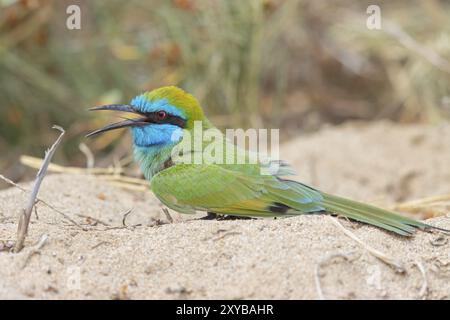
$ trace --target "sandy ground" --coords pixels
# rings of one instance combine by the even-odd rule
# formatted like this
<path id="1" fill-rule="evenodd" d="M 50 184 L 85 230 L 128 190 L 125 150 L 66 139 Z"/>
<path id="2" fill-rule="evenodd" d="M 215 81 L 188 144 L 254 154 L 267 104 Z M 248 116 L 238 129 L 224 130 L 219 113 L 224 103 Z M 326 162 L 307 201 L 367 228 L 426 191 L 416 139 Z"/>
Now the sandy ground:
<path id="1" fill-rule="evenodd" d="M 39 219 L 33 216 L 25 249 L 19 254 L 9 253 L 5 248 L 15 236 L 17 216 L 26 200 L 26 194 L 15 188 L 0 192 L 0 251 L 0 298 L 65 299 L 71 298 L 104 299 L 217 298 L 222 299 L 316 299 L 320 297 L 317 287 L 318 280 L 325 298 L 352 299 L 450 299 L 450 245 L 446 236 L 435 233 L 418 232 L 413 238 L 402 238 L 375 228 L 345 221 L 340 223 L 363 241 L 399 261 L 405 269 L 403 273 L 379 260 L 346 235 L 326 216 L 302 216 L 294 218 L 273 220 L 209 221 L 196 220 L 196 216 L 184 216 L 171 212 L 174 221 L 170 223 L 152 193 L 126 191 L 92 176 L 54 175 L 46 176 L 39 196 L 81 224 L 85 230 L 65 220 L 61 215 L 41 204 L 37 206 Z M 393 203 L 427 196 L 450 193 L 450 125 L 434 127 L 418 126 L 400 126 L 382 122 L 369 125 L 355 123 L 337 127 L 328 127 L 315 134 L 298 138 L 282 146 L 281 155 L 298 169 L 298 179 L 327 191 L 387 206 Z M 450 220 L 446 216 L 427 220 L 431 224 L 450 229 Z M 49 239 L 39 248 L 35 245 L 44 234 Z M 123 222 L 125 213 L 132 208 L 132 212 L 125 216 L 125 228 Z"/>

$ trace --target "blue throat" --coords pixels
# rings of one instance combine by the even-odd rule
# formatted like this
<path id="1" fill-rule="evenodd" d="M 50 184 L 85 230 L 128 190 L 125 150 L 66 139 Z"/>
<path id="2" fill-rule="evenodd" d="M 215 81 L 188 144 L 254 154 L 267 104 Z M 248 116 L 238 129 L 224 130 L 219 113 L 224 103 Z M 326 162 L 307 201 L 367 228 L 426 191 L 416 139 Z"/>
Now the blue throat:
<path id="1" fill-rule="evenodd" d="M 136 160 L 140 163 L 141 169 L 147 179 L 150 180 L 157 173 L 165 168 L 167 161 L 171 159 L 171 152 L 173 148 L 183 138 L 183 129 L 177 125 L 166 123 L 153 124 L 149 123 L 149 125 L 132 127 L 132 131 L 134 148 L 134 155 Z M 131 101 L 131 105 L 138 110 L 145 113 L 152 112 L 164 111 L 169 114 L 179 117 L 186 120 L 186 116 L 183 111 L 169 103 L 168 99 L 165 98 L 154 100 L 149 99 L 147 95 L 143 94 L 136 97 Z"/>

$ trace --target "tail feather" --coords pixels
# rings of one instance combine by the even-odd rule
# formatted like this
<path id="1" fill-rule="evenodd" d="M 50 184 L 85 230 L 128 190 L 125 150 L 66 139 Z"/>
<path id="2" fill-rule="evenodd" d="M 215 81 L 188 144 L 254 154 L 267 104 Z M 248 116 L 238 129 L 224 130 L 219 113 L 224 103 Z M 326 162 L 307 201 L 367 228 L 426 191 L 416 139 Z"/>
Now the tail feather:
<path id="1" fill-rule="evenodd" d="M 373 225 L 396 233 L 405 236 L 409 236 L 413 234 L 416 229 L 421 229 L 434 228 L 434 227 L 419 221 L 406 217 L 400 215 L 393 212 L 370 205 L 347 199 L 327 194 L 323 194 L 324 198 L 323 203 L 327 211 L 350 218 L 351 219 Z"/>

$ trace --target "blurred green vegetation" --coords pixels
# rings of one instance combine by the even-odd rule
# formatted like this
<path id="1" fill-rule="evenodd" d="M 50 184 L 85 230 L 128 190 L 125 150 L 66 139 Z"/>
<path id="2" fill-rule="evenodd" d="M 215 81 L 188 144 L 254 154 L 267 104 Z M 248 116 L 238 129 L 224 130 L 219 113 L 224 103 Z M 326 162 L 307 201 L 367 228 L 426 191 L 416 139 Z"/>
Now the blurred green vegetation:
<path id="1" fill-rule="evenodd" d="M 106 103 L 128 102 L 135 94 L 163 85 L 174 84 L 194 93 L 201 102 L 210 118 L 221 127 L 253 126 L 281 127 L 292 136 L 302 130 L 315 130 L 323 123 L 339 123 L 349 119 L 373 120 L 383 118 L 404 122 L 438 122 L 449 118 L 450 111 L 450 3 L 446 1 L 376 1 L 381 8 L 382 30 L 369 30 L 366 26 L 366 8 L 374 1 L 229 0 L 78 1 L 0 0 L 0 169 L 16 167 L 17 157 L 21 154 L 42 155 L 42 150 L 55 139 L 50 129 L 52 124 L 59 124 L 68 130 L 66 141 L 56 161 L 78 165 L 85 160 L 77 147 L 87 132 L 111 120 L 105 115 L 93 115 L 85 111 L 89 107 Z M 108 155 L 120 149 L 129 150 L 127 144 L 116 137 L 123 133 L 117 132 L 87 143 L 96 154 Z M 75 3 L 81 7 L 81 30 L 67 30 L 66 25 L 66 7 Z"/>

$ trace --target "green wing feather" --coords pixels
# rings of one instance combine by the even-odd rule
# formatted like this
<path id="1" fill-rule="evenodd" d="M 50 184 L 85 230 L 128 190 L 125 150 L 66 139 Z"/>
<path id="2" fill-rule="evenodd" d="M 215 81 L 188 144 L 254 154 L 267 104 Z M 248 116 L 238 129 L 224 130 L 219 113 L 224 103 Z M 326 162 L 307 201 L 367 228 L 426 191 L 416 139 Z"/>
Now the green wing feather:
<path id="1" fill-rule="evenodd" d="M 323 199 L 320 193 L 303 185 L 286 183 L 275 176 L 269 175 L 261 175 L 259 165 L 244 164 L 240 165 L 212 165 L 180 164 L 161 171 L 151 181 L 153 191 L 162 202 L 172 208 L 183 212 L 197 210 L 214 212 L 220 214 L 225 214 L 259 216 L 278 216 L 281 212 L 271 211 L 270 207 L 278 203 L 294 209 L 289 209 L 290 211 L 313 212 L 323 210 L 323 207 L 318 206 L 318 201 Z M 284 215 L 289 214 L 285 211 Z"/>
<path id="2" fill-rule="evenodd" d="M 193 213 L 197 210 L 231 215 L 242 216 L 268 217 L 273 216 L 291 216 L 307 213 L 327 213 L 344 216 L 354 220 L 373 225 L 396 233 L 405 236 L 411 235 L 416 229 L 435 228 L 426 224 L 374 206 L 323 193 L 317 190 L 297 182 L 289 180 L 285 180 L 273 175 L 260 175 L 260 165 L 216 165 L 179 164 L 159 172 L 152 180 L 152 189 L 158 198 L 167 206 L 177 211 L 185 213 Z"/>
<path id="3" fill-rule="evenodd" d="M 324 198 L 323 204 L 327 211 L 335 213 L 349 218 L 358 221 L 370 224 L 396 233 L 401 235 L 408 236 L 412 234 L 417 229 L 424 229 L 432 227 L 419 221 L 406 217 L 400 215 L 393 212 L 370 205 L 347 199 L 327 194 L 323 194 Z"/>

